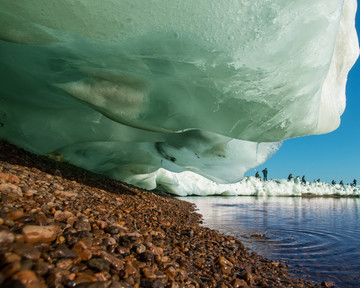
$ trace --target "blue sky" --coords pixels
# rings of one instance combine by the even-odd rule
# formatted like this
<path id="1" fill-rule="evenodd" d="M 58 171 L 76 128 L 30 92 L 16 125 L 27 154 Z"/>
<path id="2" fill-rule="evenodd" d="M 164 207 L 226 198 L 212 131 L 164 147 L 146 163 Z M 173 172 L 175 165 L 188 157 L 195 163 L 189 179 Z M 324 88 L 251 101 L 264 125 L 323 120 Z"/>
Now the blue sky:
<path id="1" fill-rule="evenodd" d="M 321 181 L 330 182 L 334 179 L 337 183 L 342 179 L 346 185 L 356 178 L 360 185 L 360 60 L 358 60 L 348 75 L 347 88 L 346 93 L 347 102 L 345 111 L 341 118 L 341 123 L 338 129 L 328 134 L 302 137 L 284 141 L 283 145 L 277 153 L 263 165 L 249 171 L 246 175 L 254 175 L 256 170 L 261 170 L 267 167 L 269 171 L 268 178 L 287 178 L 288 174 L 292 173 L 294 177 L 305 175 L 307 181 L 312 181 L 319 178 Z M 356 17 L 356 25 L 358 36 L 360 36 L 360 11 L 358 10 Z"/>

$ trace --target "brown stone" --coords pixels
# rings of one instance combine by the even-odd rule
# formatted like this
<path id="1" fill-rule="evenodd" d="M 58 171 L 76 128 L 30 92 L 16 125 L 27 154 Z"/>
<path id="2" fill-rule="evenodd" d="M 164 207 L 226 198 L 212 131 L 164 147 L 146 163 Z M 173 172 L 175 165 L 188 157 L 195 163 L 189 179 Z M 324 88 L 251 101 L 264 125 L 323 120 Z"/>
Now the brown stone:
<path id="1" fill-rule="evenodd" d="M 71 217 L 75 217 L 74 214 L 68 211 L 63 211 L 57 210 L 54 214 L 54 220 L 59 221 L 64 221 Z"/>
<path id="2" fill-rule="evenodd" d="M 51 257 L 56 258 L 75 258 L 77 257 L 77 253 L 70 249 L 64 245 L 59 245 L 55 250 L 50 252 Z"/>
<path id="3" fill-rule="evenodd" d="M 56 194 L 63 197 L 70 198 L 74 197 L 78 197 L 78 193 L 73 192 L 69 191 L 64 191 L 56 190 L 54 194 Z"/>
<path id="4" fill-rule="evenodd" d="M 152 279 L 156 279 L 157 276 L 156 275 L 153 268 L 151 267 L 144 267 L 143 269 L 142 267 L 142 272 L 146 278 Z"/>
<path id="5" fill-rule="evenodd" d="M 14 280 L 18 280 L 27 288 L 43 288 L 47 286 L 39 280 L 39 279 L 33 271 L 29 270 L 22 270 L 13 275 L 12 278 Z"/>
<path id="6" fill-rule="evenodd" d="M 14 184 L 18 184 L 20 183 L 20 179 L 15 175 L 7 173 L 0 173 L 0 178 L 4 179 L 5 180 L 10 183 Z"/>
<path id="7" fill-rule="evenodd" d="M 124 277 L 125 279 L 132 275 L 136 274 L 137 270 L 136 269 L 132 264 L 131 262 L 127 262 L 124 267 L 125 275 Z"/>
<path id="8" fill-rule="evenodd" d="M 233 264 L 228 260 L 224 257 L 219 257 L 218 262 L 220 266 L 222 273 L 226 274 L 230 274 L 232 272 Z"/>
<path id="9" fill-rule="evenodd" d="M 1 269 L 0 274 L 0 284 L 1 286 L 1 282 L 5 280 L 21 269 L 21 264 L 19 260 L 12 262 L 6 265 Z"/>
<path id="10" fill-rule="evenodd" d="M 60 286 L 64 279 L 65 279 L 71 274 L 68 270 L 59 268 L 53 268 L 49 273 L 48 277 L 46 278 L 46 282 L 49 287 L 63 287 L 61 286 Z"/>
<path id="11" fill-rule="evenodd" d="M 250 272 L 246 272 L 245 276 L 244 277 L 245 281 L 250 285 L 252 285 L 254 281 L 253 276 Z"/>
<path id="12" fill-rule="evenodd" d="M 81 260 L 86 261 L 92 258 L 92 252 L 89 250 L 84 242 L 80 240 L 76 243 L 75 244 L 72 249 L 81 259 Z"/>
<path id="13" fill-rule="evenodd" d="M 21 209 L 16 209 L 18 210 L 14 210 L 7 213 L 6 216 L 7 217 L 13 220 L 16 220 L 24 216 L 24 211 Z"/>
<path id="14" fill-rule="evenodd" d="M 89 259 L 88 264 L 89 266 L 96 269 L 100 271 L 104 271 L 109 272 L 110 270 L 110 263 L 108 261 L 101 258 L 94 258 L 90 260 Z"/>
<path id="15" fill-rule="evenodd" d="M 76 284 L 77 285 L 82 284 L 80 283 L 93 282 L 97 282 L 97 279 L 94 274 L 84 273 L 77 273 L 75 278 L 74 281 Z"/>
<path id="16" fill-rule="evenodd" d="M 243 287 L 244 288 L 249 287 L 247 283 L 248 282 L 243 281 L 245 280 L 239 279 L 235 279 L 232 284 L 232 287 L 237 288 Z"/>
<path id="17" fill-rule="evenodd" d="M 49 263 L 45 262 L 38 262 L 34 265 L 33 269 L 38 275 L 42 276 L 48 273 L 49 270 L 54 267 Z"/>
<path id="18" fill-rule="evenodd" d="M 25 242 L 31 243 L 50 242 L 54 241 L 55 240 L 57 235 L 55 226 L 42 226 L 30 225 L 26 225 L 22 230 L 22 235 L 23 233 Z"/>
<path id="19" fill-rule="evenodd" d="M 91 226 L 89 222 L 85 221 L 77 221 L 73 224 L 74 226 L 74 228 L 78 231 L 91 231 Z"/>
<path id="20" fill-rule="evenodd" d="M 39 249 L 33 246 L 33 244 L 27 243 L 16 243 L 12 245 L 12 251 L 16 253 L 27 259 L 36 261 L 37 260 L 40 258 L 41 253 Z"/>
<path id="21" fill-rule="evenodd" d="M 124 269 L 124 265 L 122 261 L 114 256 L 104 251 L 103 250 L 100 254 L 100 257 L 105 260 L 109 262 L 115 269 L 119 271 Z"/>
<path id="22" fill-rule="evenodd" d="M 68 270 L 72 267 L 73 263 L 73 260 L 72 259 L 64 258 L 65 259 L 61 259 L 56 263 L 56 267 L 59 268 L 63 269 Z"/>
<path id="23" fill-rule="evenodd" d="M 37 194 L 37 191 L 32 189 L 26 189 L 26 193 L 24 190 L 25 189 L 22 189 L 23 193 L 23 196 L 30 198 L 34 196 L 33 195 Z"/>
<path id="24" fill-rule="evenodd" d="M 324 281 L 321 283 L 321 287 L 330 288 L 334 287 L 334 283 L 330 281 Z"/>
<path id="25" fill-rule="evenodd" d="M 9 263 L 17 261 L 21 261 L 21 257 L 17 254 L 10 252 L 6 252 L 5 254 L 4 252 L 3 258 L 0 260 L 5 263 Z"/>
<path id="26" fill-rule="evenodd" d="M 7 230 L 1 230 L 0 233 L 0 245 L 5 245 L 13 243 L 15 241 L 15 237 L 14 233 L 11 232 Z"/>
<path id="27" fill-rule="evenodd" d="M 21 191 L 20 187 L 17 186 L 13 184 L 9 183 L 3 183 L 5 184 L 0 184 L 0 192 L 13 197 L 22 197 L 23 195 L 22 191 Z"/>
<path id="28" fill-rule="evenodd" d="M 109 272 L 103 271 L 102 272 L 96 273 L 95 272 L 95 277 L 96 277 L 98 281 L 106 281 L 110 279 L 111 279 L 111 274 Z"/>

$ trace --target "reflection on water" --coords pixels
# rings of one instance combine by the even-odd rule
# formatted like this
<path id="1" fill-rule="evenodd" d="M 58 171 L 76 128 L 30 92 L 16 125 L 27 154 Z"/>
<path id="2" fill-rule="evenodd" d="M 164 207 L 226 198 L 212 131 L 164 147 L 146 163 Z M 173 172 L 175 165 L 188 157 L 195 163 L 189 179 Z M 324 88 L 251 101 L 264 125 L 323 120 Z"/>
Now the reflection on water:
<path id="1" fill-rule="evenodd" d="M 244 244 L 252 250 L 264 256 L 277 260 L 289 261 L 291 267 L 302 270 L 316 281 L 332 281 L 339 287 L 360 287 L 360 198 L 316 198 L 282 197 L 259 198 L 253 197 L 187 197 L 183 200 L 195 203 L 203 216 L 205 225 L 241 239 Z"/>

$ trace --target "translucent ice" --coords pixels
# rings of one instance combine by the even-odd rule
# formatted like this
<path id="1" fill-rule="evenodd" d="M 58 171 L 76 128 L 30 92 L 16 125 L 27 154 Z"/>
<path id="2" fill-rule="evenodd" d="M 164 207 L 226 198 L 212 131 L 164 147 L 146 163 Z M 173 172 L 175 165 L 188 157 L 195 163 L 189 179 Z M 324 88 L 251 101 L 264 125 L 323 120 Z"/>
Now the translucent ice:
<path id="1" fill-rule="evenodd" d="M 337 128 L 345 106 L 345 89 L 347 74 L 359 54 L 354 22 L 357 0 L 306 0 L 302 1 L 230 0 L 225 2 L 214 0 L 108 0 L 102 1 L 0 0 L 0 136 L 31 151 L 42 154 L 58 151 L 69 161 L 84 168 L 148 188 L 155 188 L 160 178 L 157 171 L 161 168 L 175 172 L 189 170 L 218 182 L 233 182 L 241 179 L 245 171 L 263 163 L 280 147 L 282 140 L 303 135 L 326 133 Z"/>

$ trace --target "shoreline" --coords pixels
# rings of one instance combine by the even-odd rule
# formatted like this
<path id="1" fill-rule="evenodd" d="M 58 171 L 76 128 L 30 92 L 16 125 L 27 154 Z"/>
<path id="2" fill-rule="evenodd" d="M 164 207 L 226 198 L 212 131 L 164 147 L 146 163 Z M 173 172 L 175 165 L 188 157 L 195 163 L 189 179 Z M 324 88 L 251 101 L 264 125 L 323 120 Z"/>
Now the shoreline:
<path id="1" fill-rule="evenodd" d="M 324 282 L 320 284 L 296 278 L 290 274 L 288 265 L 249 252 L 239 240 L 202 226 L 202 215 L 196 213 L 196 205 L 173 197 L 161 191 L 154 192 L 145 190 L 92 173 L 63 162 L 57 162 L 46 157 L 32 154 L 5 142 L 0 142 L 0 286 L 11 287 L 102 287 L 106 288 L 131 287 L 325 287 L 331 287 L 331 283 Z"/>

